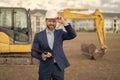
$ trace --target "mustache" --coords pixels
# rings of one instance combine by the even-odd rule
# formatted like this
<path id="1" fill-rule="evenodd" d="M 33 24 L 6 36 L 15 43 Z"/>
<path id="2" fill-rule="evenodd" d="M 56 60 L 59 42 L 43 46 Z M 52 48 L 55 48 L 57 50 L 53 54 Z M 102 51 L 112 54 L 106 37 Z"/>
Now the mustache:
<path id="1" fill-rule="evenodd" d="M 53 26 L 55 27 L 57 25 L 47 25 L 48 27 Z"/>
<path id="2" fill-rule="evenodd" d="M 54 25 L 48 25 L 51 26 L 56 26 Z"/>

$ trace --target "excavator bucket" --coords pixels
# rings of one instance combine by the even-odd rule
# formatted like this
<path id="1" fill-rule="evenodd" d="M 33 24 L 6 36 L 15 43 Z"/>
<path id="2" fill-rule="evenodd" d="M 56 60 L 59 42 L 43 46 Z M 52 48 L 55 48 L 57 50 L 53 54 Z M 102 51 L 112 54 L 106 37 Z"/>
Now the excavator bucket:
<path id="1" fill-rule="evenodd" d="M 93 44 L 94 43 L 88 44 L 83 43 L 82 45 L 81 43 L 81 48 L 82 54 L 90 58 L 91 59 L 95 60 L 99 58 L 102 58 L 105 53 L 104 54 L 104 50 L 100 49 L 96 49 L 98 48 Z"/>

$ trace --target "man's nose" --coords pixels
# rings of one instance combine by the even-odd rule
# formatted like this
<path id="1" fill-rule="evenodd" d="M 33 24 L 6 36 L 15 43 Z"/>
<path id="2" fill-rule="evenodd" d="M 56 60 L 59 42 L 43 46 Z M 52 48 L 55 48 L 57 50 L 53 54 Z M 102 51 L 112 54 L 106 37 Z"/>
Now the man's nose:
<path id="1" fill-rule="evenodd" d="M 50 24 L 54 24 L 53 20 L 52 22 L 51 20 Z"/>

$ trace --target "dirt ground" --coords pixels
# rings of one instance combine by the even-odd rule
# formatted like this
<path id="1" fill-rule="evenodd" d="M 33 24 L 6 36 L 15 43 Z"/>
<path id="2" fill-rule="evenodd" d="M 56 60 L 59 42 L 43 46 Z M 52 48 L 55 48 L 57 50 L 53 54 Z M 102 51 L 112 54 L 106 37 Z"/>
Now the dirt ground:
<path id="1" fill-rule="evenodd" d="M 94 43 L 99 49 L 99 45 L 100 46 L 97 38 L 97 34 L 95 33 L 77 33 L 77 37 L 73 40 L 69 41 L 65 41 L 64 44 L 64 49 L 67 57 L 71 65 L 70 67 L 65 70 L 65 80 L 120 80 L 120 46 L 120 34 L 107 34 L 106 45 L 108 45 L 108 49 L 107 53 L 104 57 L 99 59 L 95 61 L 96 60 L 91 60 L 82 54 L 81 49 L 80 47 L 81 43 Z M 0 80 L 37 80 L 38 78 L 38 65 L 0 65 Z"/>

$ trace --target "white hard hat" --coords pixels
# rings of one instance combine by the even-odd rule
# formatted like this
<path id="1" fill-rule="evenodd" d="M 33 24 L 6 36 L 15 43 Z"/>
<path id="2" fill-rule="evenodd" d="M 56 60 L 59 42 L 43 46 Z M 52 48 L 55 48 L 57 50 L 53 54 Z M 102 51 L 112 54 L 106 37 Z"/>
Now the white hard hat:
<path id="1" fill-rule="evenodd" d="M 48 10 L 46 13 L 45 18 L 56 18 L 57 16 L 57 11 L 55 10 Z"/>

